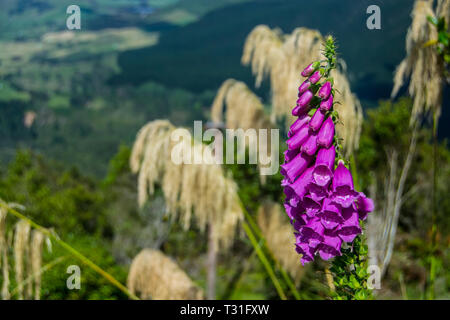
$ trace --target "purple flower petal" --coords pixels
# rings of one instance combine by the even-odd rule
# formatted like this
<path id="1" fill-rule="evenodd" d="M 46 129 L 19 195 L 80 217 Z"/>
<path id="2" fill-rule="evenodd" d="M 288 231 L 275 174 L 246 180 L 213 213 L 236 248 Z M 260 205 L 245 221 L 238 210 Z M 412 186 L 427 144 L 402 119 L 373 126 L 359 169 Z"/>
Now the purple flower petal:
<path id="1" fill-rule="evenodd" d="M 328 192 L 326 188 L 319 186 L 313 182 L 308 185 L 308 191 L 310 194 L 311 199 L 317 202 L 319 202 L 321 201 L 328 196 Z"/>
<path id="2" fill-rule="evenodd" d="M 311 132 L 308 138 L 303 144 L 301 147 L 301 151 L 311 156 L 313 156 L 316 152 L 318 148 L 317 141 L 317 133 Z"/>
<path id="3" fill-rule="evenodd" d="M 322 212 L 320 215 L 320 218 L 323 225 L 326 229 L 333 229 L 335 228 L 344 221 L 344 220 L 341 215 L 340 208 L 334 203 L 329 199 L 325 199 L 323 203 Z"/>
<path id="4" fill-rule="evenodd" d="M 300 150 L 299 149 L 296 149 L 292 150 L 288 150 L 284 151 L 285 161 L 285 163 L 289 162 L 293 159 L 299 154 Z"/>
<path id="5" fill-rule="evenodd" d="M 284 204 L 285 209 L 288 216 L 291 220 L 302 220 L 301 215 L 304 211 L 304 209 L 300 206 L 295 207 L 290 205 L 291 204 L 287 201 L 285 201 Z M 303 224 L 305 224 L 304 222 Z"/>
<path id="6" fill-rule="evenodd" d="M 290 138 L 286 141 L 287 145 L 290 150 L 296 149 L 298 148 L 307 141 L 310 135 L 310 133 L 309 126 L 306 124 Z"/>
<path id="7" fill-rule="evenodd" d="M 310 88 L 311 84 L 311 83 L 308 79 L 306 80 L 299 86 L 298 91 L 298 97 L 299 97 Z"/>
<path id="8" fill-rule="evenodd" d="M 317 83 L 321 78 L 321 76 L 320 71 L 317 71 L 315 72 L 310 76 L 309 81 L 310 81 L 312 85 L 313 84 Z"/>
<path id="9" fill-rule="evenodd" d="M 359 224 L 359 217 L 357 212 L 351 207 L 343 210 L 342 214 L 345 220 L 341 225 L 338 231 L 338 234 L 341 239 L 346 242 L 352 242 L 357 235 L 363 233 Z"/>
<path id="10" fill-rule="evenodd" d="M 325 100 L 330 96 L 331 90 L 331 83 L 327 81 L 327 82 L 323 84 L 321 88 L 320 88 L 318 93 L 318 97 Z"/>
<path id="11" fill-rule="evenodd" d="M 342 255 L 340 250 L 342 244 L 342 240 L 336 235 L 332 233 L 329 234 L 325 234 L 323 242 L 318 246 L 319 255 L 320 255 L 322 259 L 327 260 L 334 257 Z"/>
<path id="12" fill-rule="evenodd" d="M 301 260 L 302 265 L 304 265 L 309 262 L 313 261 L 314 257 L 315 250 L 308 245 L 303 243 L 297 243 L 296 246 L 296 252 L 302 255 L 300 262 Z"/>
<path id="13" fill-rule="evenodd" d="M 350 172 L 344 165 L 341 161 L 339 163 L 334 173 L 332 185 L 333 192 L 332 199 L 335 202 L 341 205 L 342 207 L 347 208 L 353 204 L 359 194 L 353 190 L 354 188 L 352 176 Z"/>
<path id="14" fill-rule="evenodd" d="M 335 147 L 331 146 L 329 149 L 321 148 L 318 152 L 313 172 L 313 182 L 319 186 L 324 187 L 328 185 L 331 180 L 333 176 L 333 172 L 335 159 Z"/>
<path id="15" fill-rule="evenodd" d="M 333 141 L 335 131 L 335 127 L 331 117 L 328 117 L 323 123 L 319 131 L 317 139 L 317 144 L 326 148 L 330 147 Z"/>
<path id="16" fill-rule="evenodd" d="M 287 192 L 289 193 L 293 193 L 302 200 L 307 191 L 307 187 L 309 183 L 310 183 L 312 179 L 312 175 L 313 167 L 310 167 L 305 170 L 302 174 L 295 182 L 290 185 L 285 187 L 285 193 Z"/>
<path id="17" fill-rule="evenodd" d="M 305 208 L 307 216 L 309 217 L 313 217 L 321 210 L 321 206 L 320 203 L 317 202 L 312 199 L 311 196 L 306 196 L 303 198 L 302 205 Z"/>
<path id="18" fill-rule="evenodd" d="M 293 134 L 300 130 L 305 124 L 309 123 L 311 117 L 306 114 L 297 118 L 297 119 L 290 127 L 289 132 Z"/>
<path id="19" fill-rule="evenodd" d="M 297 101 L 297 106 L 304 107 L 308 105 L 311 101 L 314 95 L 310 90 L 306 90 L 302 95 Z"/>
<path id="20" fill-rule="evenodd" d="M 304 153 L 299 153 L 296 157 L 289 162 L 282 165 L 281 164 L 281 168 L 280 173 L 289 179 L 290 182 L 294 182 L 297 177 L 304 172 L 304 171 L 312 160 L 312 157 Z"/>
<path id="21" fill-rule="evenodd" d="M 325 116 L 324 113 L 322 113 L 320 109 L 317 109 L 310 121 L 309 123 L 309 127 L 314 131 L 316 131 L 320 129 L 324 120 Z"/>
<path id="22" fill-rule="evenodd" d="M 301 73 L 301 74 L 303 77 L 307 77 L 311 75 L 314 72 L 316 63 L 312 63 L 306 67 Z"/>
<path id="23" fill-rule="evenodd" d="M 366 197 L 364 193 L 360 192 L 355 203 L 359 216 L 360 219 L 365 220 L 367 216 L 368 213 L 373 211 L 374 209 L 374 203 L 372 199 Z"/>
<path id="24" fill-rule="evenodd" d="M 333 106 L 333 95 L 330 95 L 327 100 L 322 100 L 320 104 L 320 109 L 324 112 L 331 110 Z"/>

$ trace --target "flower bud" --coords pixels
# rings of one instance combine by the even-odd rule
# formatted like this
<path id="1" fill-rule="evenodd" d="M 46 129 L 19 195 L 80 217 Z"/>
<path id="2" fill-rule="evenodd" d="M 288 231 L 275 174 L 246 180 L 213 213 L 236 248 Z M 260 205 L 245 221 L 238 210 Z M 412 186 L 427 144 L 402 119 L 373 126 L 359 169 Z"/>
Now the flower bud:
<path id="1" fill-rule="evenodd" d="M 331 110 L 333 106 L 333 95 L 330 95 L 327 100 L 322 100 L 320 104 L 320 109 L 324 112 Z"/>
<path id="2" fill-rule="evenodd" d="M 314 131 L 316 131 L 320 129 L 322 125 L 323 121 L 325 117 L 324 113 L 322 113 L 320 109 L 317 109 L 310 121 L 309 123 L 309 127 Z"/>
<path id="3" fill-rule="evenodd" d="M 331 83 L 327 81 L 325 84 L 323 84 L 321 88 L 320 88 L 318 93 L 318 97 L 324 100 L 328 99 L 331 93 Z"/>
<path id="4" fill-rule="evenodd" d="M 328 148 L 330 147 L 333 141 L 335 131 L 335 127 L 331 117 L 328 117 L 324 122 L 321 127 L 318 133 L 317 142 L 318 145 L 323 147 Z"/>
<path id="5" fill-rule="evenodd" d="M 312 63 L 306 67 L 301 73 L 301 74 L 303 77 L 307 77 L 311 75 L 314 72 L 315 68 L 315 63 Z"/>
<path id="6" fill-rule="evenodd" d="M 311 84 L 314 84 L 318 82 L 321 78 L 321 76 L 320 71 L 317 71 L 315 72 L 310 76 L 309 80 Z"/>
<path id="7" fill-rule="evenodd" d="M 309 137 L 304 143 L 301 147 L 301 151 L 311 156 L 315 154 L 318 148 L 317 141 L 317 133 L 314 133 L 314 132 L 310 134 Z"/>
<path id="8" fill-rule="evenodd" d="M 310 90 L 307 90 L 307 91 L 303 93 L 301 97 L 297 100 L 297 106 L 304 107 L 308 105 L 311 101 L 314 95 Z"/>
<path id="9" fill-rule="evenodd" d="M 309 136 L 309 126 L 306 124 L 290 138 L 286 141 L 289 150 L 293 150 L 298 148 L 304 143 L 305 143 Z"/>
<path id="10" fill-rule="evenodd" d="M 300 86 L 298 89 L 298 97 L 299 97 L 310 88 L 311 84 L 312 83 L 308 80 L 305 80 Z"/>

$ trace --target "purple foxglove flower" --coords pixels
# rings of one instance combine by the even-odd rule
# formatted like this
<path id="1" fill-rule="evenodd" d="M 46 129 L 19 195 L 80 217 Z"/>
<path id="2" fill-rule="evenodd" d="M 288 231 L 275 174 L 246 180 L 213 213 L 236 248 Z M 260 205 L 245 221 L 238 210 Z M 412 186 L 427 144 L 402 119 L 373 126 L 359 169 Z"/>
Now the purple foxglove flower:
<path id="1" fill-rule="evenodd" d="M 352 176 L 350 172 L 344 165 L 341 161 L 339 163 L 334 173 L 332 184 L 333 195 L 332 196 L 332 200 L 337 203 L 341 205 L 342 207 L 347 208 L 352 205 L 356 198 L 359 194 L 353 190 L 354 188 Z"/>
<path id="2" fill-rule="evenodd" d="M 308 106 L 312 99 L 314 95 L 310 90 L 306 90 L 297 101 L 297 106 L 304 107 Z"/>
<path id="3" fill-rule="evenodd" d="M 354 211 L 352 207 L 345 209 L 343 209 L 342 214 L 345 220 L 341 225 L 337 232 L 339 236 L 343 241 L 348 242 L 352 242 L 357 235 L 363 233 L 359 224 L 358 213 Z"/>
<path id="4" fill-rule="evenodd" d="M 323 226 L 320 222 L 320 219 L 316 218 L 311 218 L 313 219 L 309 219 L 306 225 L 300 227 L 297 238 L 297 243 L 300 242 L 308 243 L 308 245 L 312 247 L 316 247 L 323 239 L 324 234 L 325 230 Z"/>
<path id="5" fill-rule="evenodd" d="M 320 103 L 320 109 L 324 112 L 331 110 L 331 109 L 333 106 L 333 95 L 330 95 L 327 100 L 322 100 Z"/>
<path id="6" fill-rule="evenodd" d="M 336 147 L 332 146 L 326 149 L 322 147 L 318 152 L 313 172 L 313 182 L 320 187 L 326 187 L 331 180 L 333 176 L 333 172 L 335 159 L 335 148 Z"/>
<path id="7" fill-rule="evenodd" d="M 335 228 L 344 221 L 341 215 L 340 209 L 338 205 L 334 203 L 329 199 L 327 199 L 329 198 L 325 199 L 323 203 L 322 212 L 320 215 L 321 222 L 326 229 L 333 229 Z"/>
<path id="8" fill-rule="evenodd" d="M 366 197 L 364 193 L 360 192 L 359 193 L 359 194 L 355 204 L 356 204 L 356 208 L 358 212 L 359 216 L 360 219 L 365 220 L 367 216 L 368 213 L 373 211 L 374 209 L 374 204 L 372 200 L 372 199 Z"/>
<path id="9" fill-rule="evenodd" d="M 284 204 L 285 209 L 288 216 L 291 220 L 298 220 L 304 223 L 302 224 L 305 224 L 306 223 L 302 220 L 301 215 L 304 211 L 304 209 L 303 208 L 299 206 L 295 207 L 290 205 L 288 201 L 285 201 Z"/>
<path id="10" fill-rule="evenodd" d="M 324 122 L 322 126 L 319 131 L 317 139 L 317 144 L 326 148 L 330 147 L 333 141 L 335 131 L 335 127 L 331 117 L 328 117 Z"/>
<path id="11" fill-rule="evenodd" d="M 326 234 L 325 233 L 323 242 L 318 246 L 319 255 L 320 255 L 322 259 L 327 260 L 336 256 L 340 256 L 341 254 L 341 249 L 342 241 L 338 236 L 333 233 L 329 233 L 331 234 Z"/>
<path id="12" fill-rule="evenodd" d="M 305 124 L 309 123 L 311 117 L 306 114 L 301 116 L 290 126 L 289 132 L 295 133 L 301 129 Z"/>
<path id="13" fill-rule="evenodd" d="M 290 138 L 286 141 L 289 150 L 292 150 L 297 149 L 309 139 L 310 133 L 309 126 L 306 124 Z"/>
<path id="14" fill-rule="evenodd" d="M 317 109 L 313 116 L 309 122 L 309 127 L 314 131 L 316 131 L 320 129 L 322 125 L 323 121 L 325 117 L 324 113 L 322 113 L 320 109 Z"/>
<path id="15" fill-rule="evenodd" d="M 296 245 L 296 249 L 297 253 L 301 254 L 302 256 L 300 260 L 303 266 L 307 263 L 313 261 L 314 257 L 315 250 L 312 248 L 308 246 L 310 245 L 303 243 L 297 243 Z"/>
<path id="16" fill-rule="evenodd" d="M 305 80 L 300 86 L 298 89 L 298 97 L 299 97 L 310 88 L 311 84 L 312 83 L 308 80 Z"/>
<path id="17" fill-rule="evenodd" d="M 318 96 L 319 98 L 324 100 L 328 99 L 331 93 L 331 83 L 327 81 L 327 82 L 323 84 L 321 88 L 319 89 Z"/>
<path id="18" fill-rule="evenodd" d="M 289 162 L 282 165 L 281 164 L 281 169 L 280 171 L 282 175 L 288 178 L 290 182 L 294 182 L 297 177 L 304 171 L 312 160 L 312 157 L 308 155 L 303 153 L 299 153 L 296 157 Z"/>
<path id="19" fill-rule="evenodd" d="M 293 149 L 295 150 L 287 150 L 284 152 L 285 158 L 285 163 L 289 162 L 293 159 L 299 154 L 299 150 L 297 149 Z"/>
<path id="20" fill-rule="evenodd" d="M 294 230 L 300 230 L 301 227 L 305 225 L 307 225 L 306 224 L 308 220 L 308 216 L 307 218 L 306 214 L 302 213 L 303 214 L 299 214 L 295 220 L 292 224 L 292 220 L 291 223 L 294 227 Z"/>
<path id="21" fill-rule="evenodd" d="M 294 191 L 291 187 L 290 185 L 289 185 L 284 188 L 284 192 L 286 196 L 286 201 L 289 205 L 293 207 L 297 207 L 301 199 L 300 198 Z"/>
<path id="22" fill-rule="evenodd" d="M 321 204 L 315 201 L 309 196 L 305 196 L 303 199 L 302 203 L 302 207 L 305 209 L 306 213 L 307 216 L 311 218 L 315 216 L 321 209 Z"/>
<path id="23" fill-rule="evenodd" d="M 318 82 L 321 78 L 321 76 L 320 71 L 317 71 L 315 72 L 310 76 L 309 80 L 311 84 L 314 84 Z"/>
<path id="24" fill-rule="evenodd" d="M 301 106 L 297 105 L 291 112 L 293 116 L 300 116 L 307 115 L 308 111 L 310 110 L 311 106 L 312 105 L 308 104 L 304 106 Z"/>
<path id="25" fill-rule="evenodd" d="M 312 156 L 315 154 L 318 148 L 317 141 L 317 133 L 311 132 L 307 140 L 305 141 L 301 147 L 301 151 L 304 152 L 309 155 Z"/>
<path id="26" fill-rule="evenodd" d="M 311 181 L 312 179 L 312 175 L 313 167 L 309 167 L 311 168 L 306 169 L 296 181 L 289 186 L 288 185 L 285 189 L 285 193 L 287 192 L 289 193 L 294 191 L 295 195 L 302 200 L 307 191 L 307 187 Z"/>
<path id="27" fill-rule="evenodd" d="M 306 67 L 301 73 L 301 74 L 303 77 L 307 77 L 311 75 L 314 72 L 315 68 L 315 63 L 312 63 Z"/>
<path id="28" fill-rule="evenodd" d="M 308 186 L 308 191 L 312 200 L 319 202 L 321 201 L 328 196 L 328 192 L 326 188 L 319 186 L 312 181 Z"/>

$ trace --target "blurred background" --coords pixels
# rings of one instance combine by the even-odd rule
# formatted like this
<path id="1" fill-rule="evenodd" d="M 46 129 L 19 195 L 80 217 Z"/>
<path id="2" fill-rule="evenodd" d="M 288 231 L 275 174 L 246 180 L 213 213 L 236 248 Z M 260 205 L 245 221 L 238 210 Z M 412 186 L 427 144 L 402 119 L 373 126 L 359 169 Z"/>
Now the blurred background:
<path id="1" fill-rule="evenodd" d="M 210 297 L 212 280 L 216 299 L 279 299 L 280 295 L 239 223 L 241 213 L 215 244 L 211 230 L 217 215 L 194 210 L 192 224 L 179 223 L 189 215 L 167 213 L 178 204 L 169 203 L 164 177 L 156 170 L 148 183 L 151 192 L 139 190 L 143 167 L 138 164 L 130 170 L 130 156 L 143 157 L 136 139 L 139 129 L 151 121 L 165 118 L 164 130 L 173 126 L 193 129 L 193 120 L 214 121 L 211 108 L 221 85 L 228 79 L 235 79 L 258 98 L 262 118 L 286 132 L 285 119 L 274 113 L 274 74 L 264 75 L 259 84 L 251 62 L 246 65 L 241 61 L 248 36 L 260 25 L 282 45 L 299 27 L 336 37 L 342 72 L 354 97 L 348 128 L 354 123 L 356 129 L 349 134 L 357 137 L 349 153 L 356 163 L 359 188 L 376 200 L 374 218 L 366 223 L 370 260 L 383 269 L 381 288 L 374 293 L 377 299 L 450 299 L 449 245 L 450 129 L 450 96 L 447 81 L 443 78 L 436 106 L 439 110 L 435 166 L 439 170 L 433 181 L 433 117 L 424 111 L 415 127 L 410 124 L 416 95 L 408 90 L 408 79 L 391 98 L 396 68 L 408 55 L 407 39 L 415 0 L 382 1 L 228 0 L 2 0 L 0 4 L 0 198 L 7 203 L 20 205 L 21 212 L 46 228 L 52 228 L 62 238 L 144 298 L 169 299 Z M 265 251 L 288 298 L 327 299 L 332 289 L 325 262 L 321 260 L 302 268 L 293 246 L 289 247 L 292 235 L 288 220 L 280 206 L 283 200 L 279 174 L 261 180 L 257 165 L 228 165 L 222 168 L 225 181 L 233 184 L 228 194 L 236 193 L 266 243 Z M 67 266 L 78 263 L 54 243 L 50 249 L 43 240 L 33 249 L 34 234 L 11 216 L 0 217 L 0 237 L 3 248 L 0 281 L 3 298 L 80 299 L 126 299 L 126 295 L 86 267 L 82 267 L 81 290 L 71 290 L 66 287 Z M 81 30 L 68 30 L 66 8 L 74 3 L 80 7 Z M 381 10 L 381 29 L 369 30 L 366 25 L 369 5 L 378 5 Z M 213 202 L 216 195 L 201 194 L 191 199 L 194 203 L 206 197 Z M 238 102 L 242 118 L 253 106 L 241 105 L 245 99 Z M 216 270 L 217 279 L 207 278 L 211 262 Z M 436 62 L 430 58 L 423 63 L 425 67 Z M 227 100 L 229 111 L 233 109 L 232 98 Z M 289 54 L 301 56 L 303 52 L 294 50 Z"/>

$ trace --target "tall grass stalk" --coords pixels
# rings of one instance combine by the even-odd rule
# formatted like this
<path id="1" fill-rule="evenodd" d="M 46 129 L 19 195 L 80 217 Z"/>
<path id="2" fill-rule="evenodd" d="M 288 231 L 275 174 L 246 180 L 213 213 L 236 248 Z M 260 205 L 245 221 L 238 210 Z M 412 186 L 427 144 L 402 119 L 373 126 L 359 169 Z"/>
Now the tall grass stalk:
<path id="1" fill-rule="evenodd" d="M 140 300 L 137 296 L 131 293 L 127 288 L 111 275 L 81 253 L 64 241 L 60 239 L 58 235 L 36 223 L 32 220 L 27 217 L 16 210 L 10 207 L 4 203 L 0 202 L 0 206 L 6 210 L 11 214 L 17 218 L 28 223 L 32 227 L 40 231 L 45 235 L 58 244 L 81 262 L 96 272 L 117 288 L 131 299 L 136 300 Z"/>

